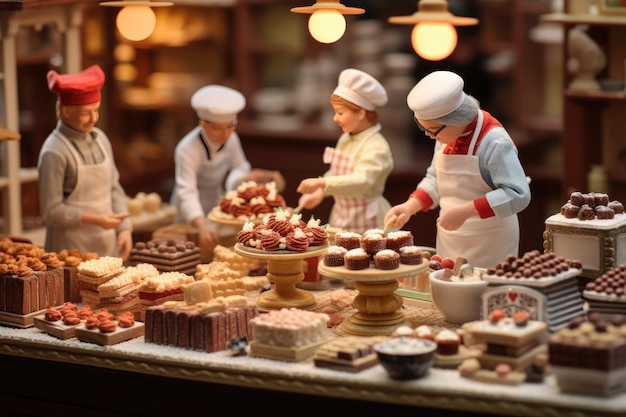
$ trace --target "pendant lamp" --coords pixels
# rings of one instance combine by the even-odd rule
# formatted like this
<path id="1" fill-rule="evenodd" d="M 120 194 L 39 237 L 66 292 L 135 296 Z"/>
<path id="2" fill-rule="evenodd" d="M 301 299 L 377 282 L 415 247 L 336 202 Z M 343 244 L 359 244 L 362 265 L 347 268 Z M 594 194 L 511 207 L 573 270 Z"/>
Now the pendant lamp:
<path id="1" fill-rule="evenodd" d="M 134 41 L 140 41 L 149 37 L 153 32 L 156 26 L 156 16 L 152 8 L 157 7 L 172 6 L 173 2 L 142 0 L 121 0 L 117 1 L 109 1 L 98 3 L 102 6 L 115 7 L 122 8 L 117 15 L 116 20 L 116 25 L 119 32 L 127 39 Z"/>
<path id="2" fill-rule="evenodd" d="M 310 6 L 294 7 L 289 10 L 294 13 L 300 13 L 311 14 L 308 23 L 308 28 L 311 36 L 319 42 L 328 44 L 333 43 L 340 39 L 346 31 L 346 21 L 344 15 L 356 15 L 365 13 L 365 9 L 353 7 L 348 7 L 344 5 L 338 0 L 325 0 L 323 1 L 317 1 L 314 5 Z"/>
<path id="3" fill-rule="evenodd" d="M 477 18 L 467 17 L 458 17 L 448 11 L 448 4 L 447 0 L 420 0 L 418 3 L 418 11 L 411 15 L 403 16 L 395 16 L 389 17 L 388 21 L 393 24 L 414 25 L 411 35 L 411 43 L 413 48 L 417 54 L 425 59 L 433 61 L 439 61 L 449 56 L 456 48 L 458 37 L 455 26 L 468 26 L 477 25 L 479 22 Z"/>

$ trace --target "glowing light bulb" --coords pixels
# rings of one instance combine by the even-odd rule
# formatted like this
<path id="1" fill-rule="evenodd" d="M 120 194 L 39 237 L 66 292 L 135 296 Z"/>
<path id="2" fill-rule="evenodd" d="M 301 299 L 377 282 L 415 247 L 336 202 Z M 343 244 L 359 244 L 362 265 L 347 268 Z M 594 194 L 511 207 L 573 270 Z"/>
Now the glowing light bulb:
<path id="1" fill-rule="evenodd" d="M 346 29 L 346 21 L 343 15 L 338 10 L 321 9 L 312 13 L 308 21 L 308 25 L 309 31 L 312 37 L 321 43 L 334 43 L 342 37 Z"/>
<path id="2" fill-rule="evenodd" d="M 417 54 L 425 59 L 433 61 L 441 60 L 447 57 L 453 52 L 456 47 L 458 38 L 456 28 L 449 23 L 435 22 L 420 22 L 415 25 L 412 31 L 411 38 L 412 45 Z"/>
<path id="3" fill-rule="evenodd" d="M 120 33 L 126 38 L 132 41 L 139 41 L 148 38 L 152 33 L 156 26 L 156 16 L 151 7 L 144 6 L 131 5 L 122 8 L 117 15 L 116 21 L 116 25 Z"/>

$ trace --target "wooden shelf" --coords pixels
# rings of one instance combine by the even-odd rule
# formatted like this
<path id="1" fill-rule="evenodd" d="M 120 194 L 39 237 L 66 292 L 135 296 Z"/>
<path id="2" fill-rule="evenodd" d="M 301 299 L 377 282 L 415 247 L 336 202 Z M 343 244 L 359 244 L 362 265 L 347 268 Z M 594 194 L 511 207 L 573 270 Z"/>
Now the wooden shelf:
<path id="1" fill-rule="evenodd" d="M 626 19 L 624 16 L 616 15 L 576 15 L 561 13 L 553 13 L 540 16 L 541 21 L 548 22 L 570 24 L 587 24 L 599 26 L 626 26 Z"/>

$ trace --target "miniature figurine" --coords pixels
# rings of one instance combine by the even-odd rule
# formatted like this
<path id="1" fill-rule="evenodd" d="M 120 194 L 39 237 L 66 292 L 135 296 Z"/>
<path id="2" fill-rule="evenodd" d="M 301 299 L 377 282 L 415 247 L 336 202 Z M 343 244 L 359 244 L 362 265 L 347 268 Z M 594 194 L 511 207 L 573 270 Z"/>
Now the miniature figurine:
<path id="1" fill-rule="evenodd" d="M 231 190 L 244 181 L 270 182 L 275 181 L 279 189 L 284 186 L 284 180 L 280 172 L 252 168 L 244 153 L 239 137 L 236 132 L 237 119 L 238 113 L 242 111 L 246 103 L 245 97 L 239 92 L 229 87 L 217 85 L 207 85 L 198 90 L 191 96 L 191 106 L 195 111 L 200 123 L 182 138 L 175 150 L 175 186 L 169 202 L 178 209 L 178 221 L 191 224 L 197 228 L 201 247 L 211 254 L 213 249 L 220 241 L 219 226 L 209 221 L 206 217 L 210 210 L 218 205 L 225 190 Z"/>
<path id="2" fill-rule="evenodd" d="M 487 268 L 495 265 L 510 255 L 517 255 L 519 248 L 519 227 L 517 214 L 527 207 L 531 198 L 529 184 L 512 139 L 500 123 L 486 111 L 481 109 L 477 100 L 463 91 L 464 81 L 458 74 L 448 71 L 435 71 L 418 82 L 408 95 L 407 102 L 414 114 L 414 119 L 419 128 L 435 142 L 433 158 L 424 178 L 419 182 L 416 189 L 404 203 L 394 206 L 386 215 L 385 224 L 388 220 L 391 227 L 400 228 L 417 212 L 440 207 L 440 213 L 437 223 L 436 251 L 440 256 L 455 259 L 460 256 L 476 267 Z"/>
<path id="3" fill-rule="evenodd" d="M 381 127 L 376 108 L 387 104 L 387 95 L 383 86 L 372 76 L 362 71 L 350 68 L 343 70 L 339 76 L 338 84 L 330 98 L 331 104 L 335 112 L 333 120 L 339 125 L 343 132 L 335 148 L 326 147 L 323 157 L 324 164 L 330 164 L 330 168 L 322 177 L 305 179 L 300 182 L 296 192 L 302 193 L 299 199 L 299 207 L 310 209 L 317 207 L 325 197 L 331 196 L 335 199 L 329 222 L 331 226 L 358 233 L 362 233 L 369 229 L 382 228 L 384 215 L 391 205 L 383 196 L 386 181 L 394 166 L 393 159 L 389 144 L 380 131 Z"/>
<path id="4" fill-rule="evenodd" d="M 46 229 L 45 251 L 58 252 L 64 249 L 77 249 L 82 253 L 95 252 L 102 256 L 118 256 L 124 259 L 128 258 L 132 247 L 132 223 L 128 216 L 125 192 L 119 182 L 119 178 L 110 141 L 103 131 L 95 126 L 98 120 L 101 101 L 101 90 L 106 76 L 99 66 L 94 65 L 77 74 L 59 74 L 51 69 L 47 74 L 48 88 L 57 94 L 56 112 L 58 120 L 57 125 L 43 143 L 38 160 L 40 213 Z"/>

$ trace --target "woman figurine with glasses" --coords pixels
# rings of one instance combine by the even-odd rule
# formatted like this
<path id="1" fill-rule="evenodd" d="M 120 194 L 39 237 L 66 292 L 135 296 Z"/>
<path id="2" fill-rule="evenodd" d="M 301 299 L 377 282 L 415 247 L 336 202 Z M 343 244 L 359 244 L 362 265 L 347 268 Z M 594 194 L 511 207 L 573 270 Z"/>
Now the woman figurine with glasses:
<path id="1" fill-rule="evenodd" d="M 334 148 L 328 147 L 324 150 L 323 161 L 330 166 L 321 178 L 306 178 L 300 182 L 296 192 L 302 193 L 299 199 L 299 206 L 305 209 L 314 209 L 327 197 L 332 196 L 334 200 L 329 222 L 331 226 L 358 233 L 362 233 L 369 229 L 382 228 L 385 214 L 390 209 L 390 204 L 383 196 L 386 181 L 394 166 L 390 145 L 381 133 L 381 126 L 377 109 L 386 104 L 388 100 L 386 90 L 374 77 L 360 70 L 349 68 L 340 73 L 337 85 L 330 98 L 330 102 L 334 110 L 334 120 L 343 132 Z"/>
<path id="2" fill-rule="evenodd" d="M 436 250 L 440 256 L 455 259 L 460 256 L 476 267 L 489 268 L 504 260 L 507 255 L 519 255 L 519 227 L 517 214 L 527 207 L 531 199 L 530 187 L 513 141 L 502 125 L 487 112 L 481 109 L 477 100 L 465 93 L 463 79 L 455 73 L 448 71 L 436 71 L 424 77 L 410 92 L 407 99 L 408 106 L 413 111 L 416 124 L 425 134 L 436 141 L 432 161 L 425 175 L 407 201 L 393 207 L 385 216 L 385 224 L 400 229 L 415 213 L 439 207 L 440 211 L 437 226 Z"/>
<path id="3" fill-rule="evenodd" d="M 198 90 L 191 96 L 191 106 L 195 111 L 199 120 L 198 125 L 185 135 L 176 146 L 174 155 L 175 167 L 175 184 L 170 200 L 171 204 L 177 207 L 178 222 L 191 224 L 198 230 L 200 245 L 204 253 L 212 254 L 213 249 L 220 241 L 220 228 L 207 219 L 208 212 L 218 205 L 225 190 L 235 189 L 242 181 L 252 181 L 263 182 L 276 181 L 278 188 L 284 187 L 284 179 L 279 172 L 252 168 L 244 153 L 240 140 L 236 132 L 237 117 L 247 102 L 241 93 L 231 88 L 219 85 L 207 85 Z M 231 231 L 223 230 L 222 235 Z"/>

